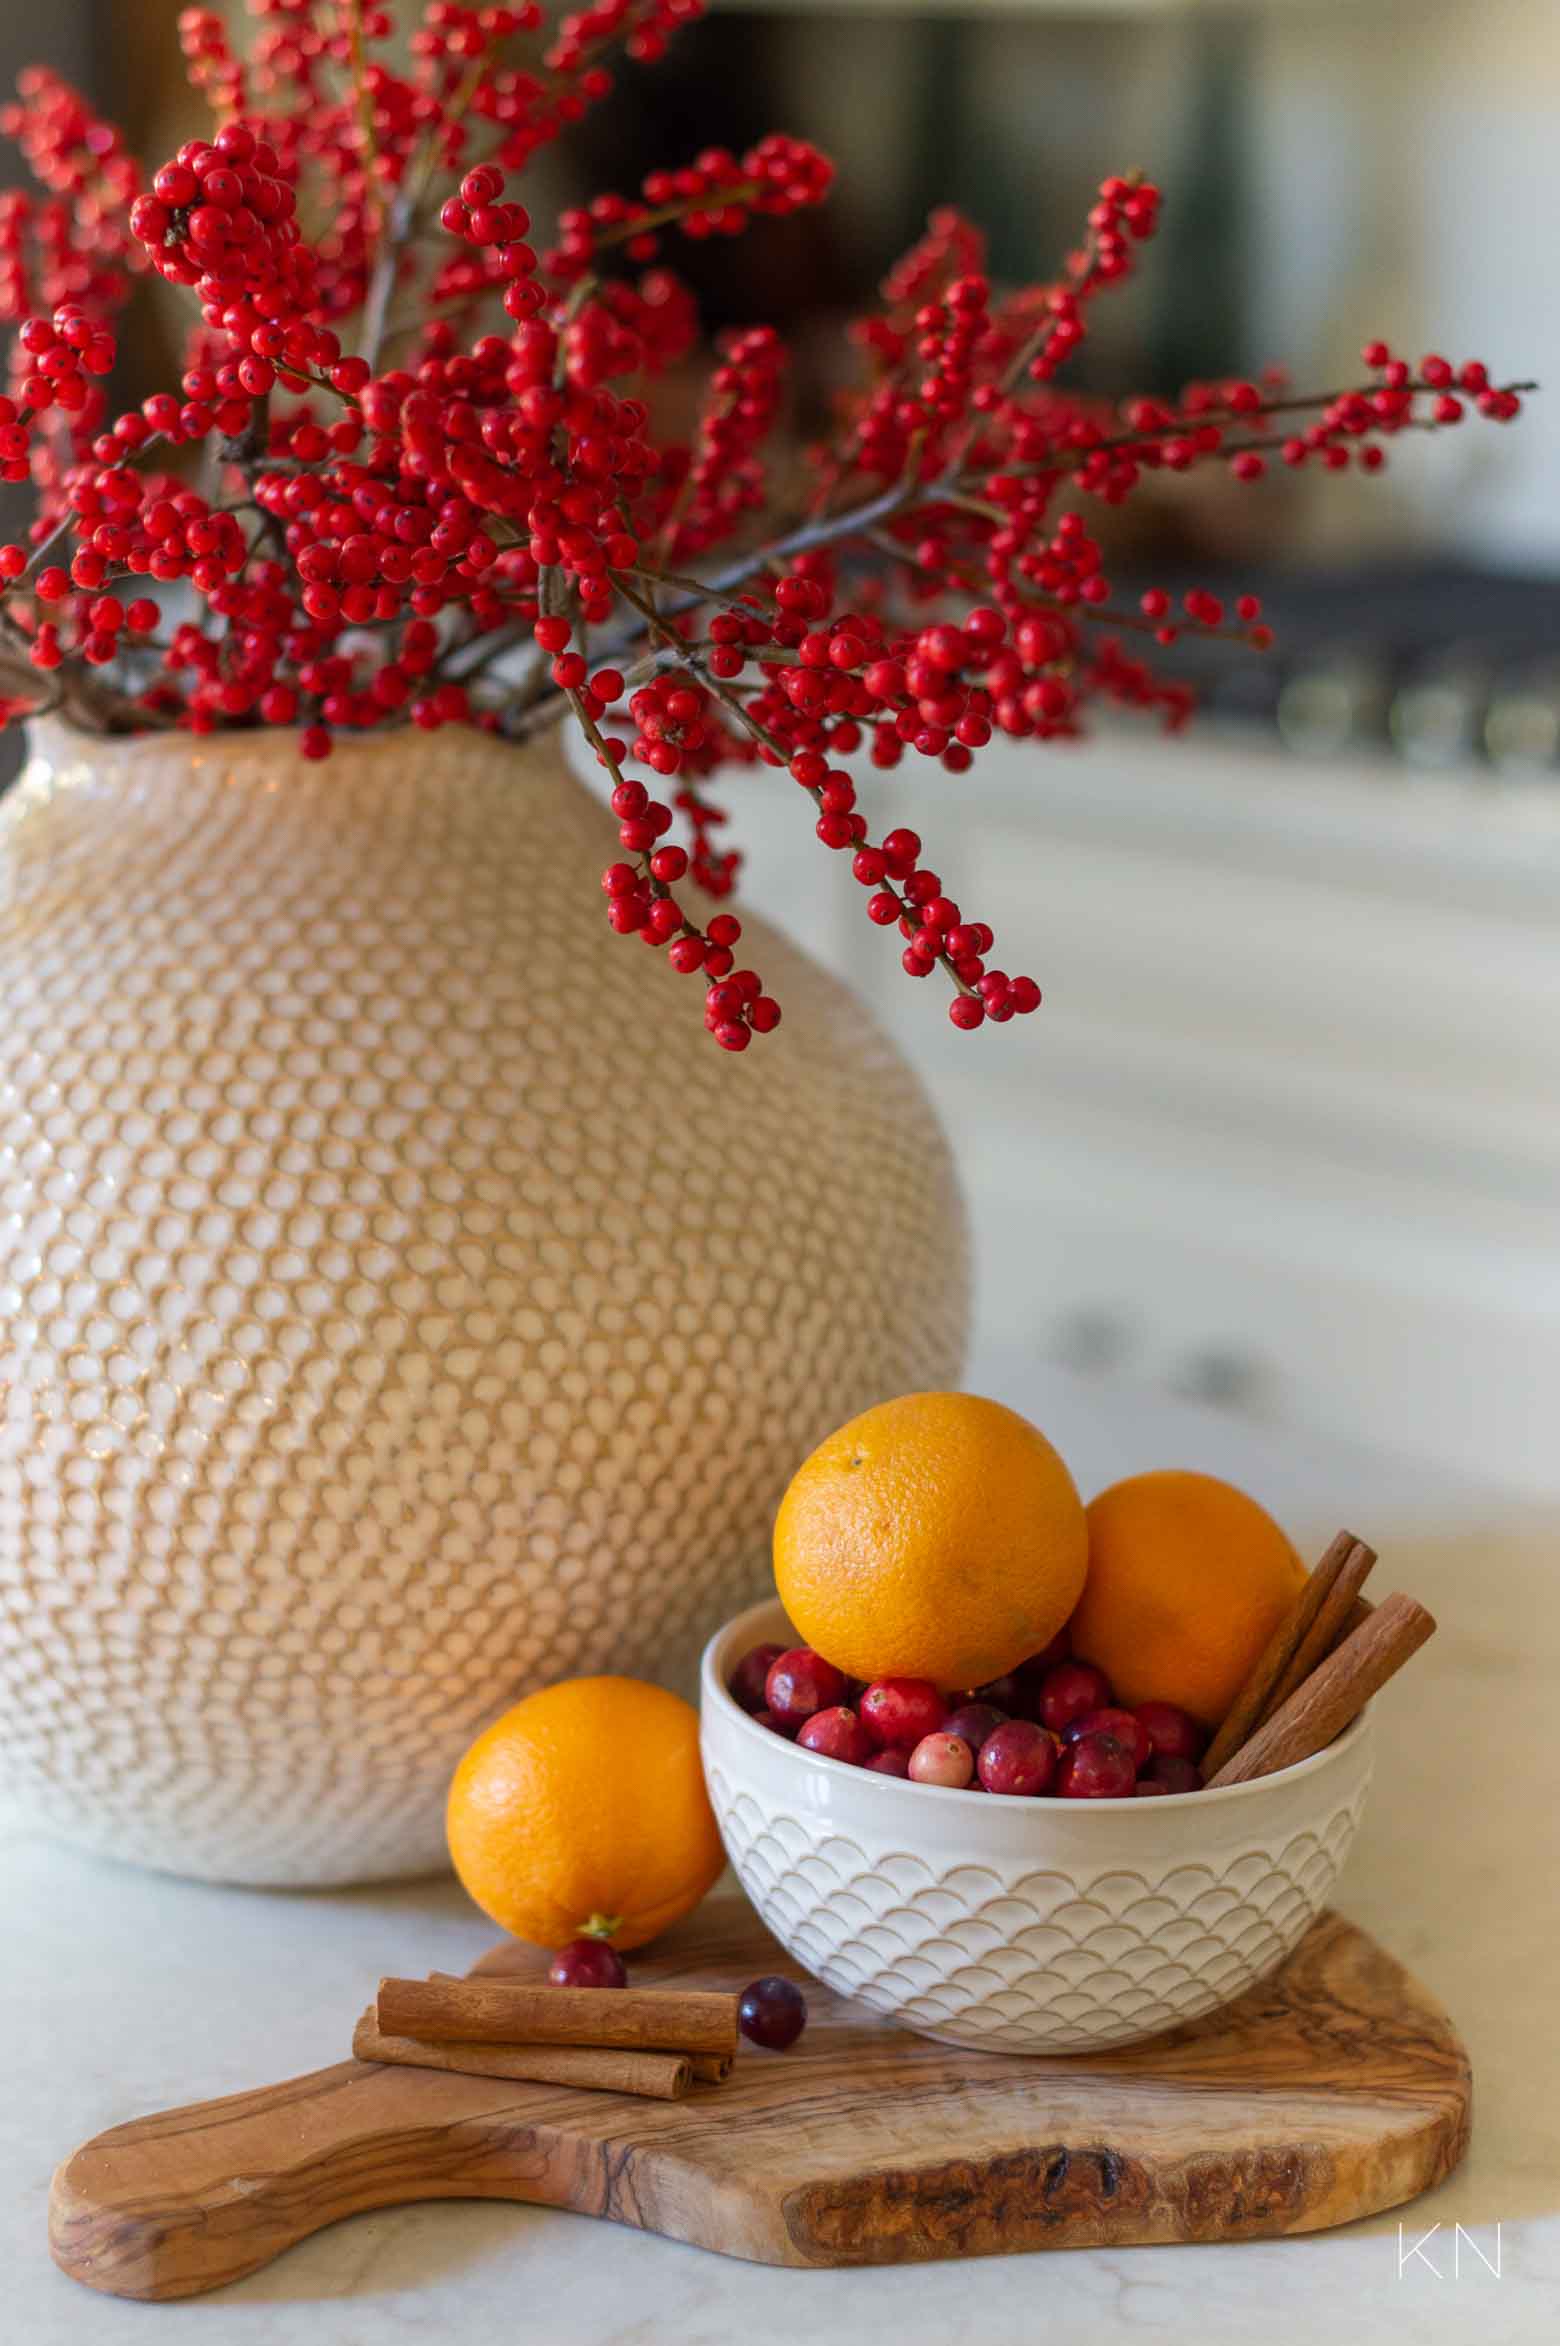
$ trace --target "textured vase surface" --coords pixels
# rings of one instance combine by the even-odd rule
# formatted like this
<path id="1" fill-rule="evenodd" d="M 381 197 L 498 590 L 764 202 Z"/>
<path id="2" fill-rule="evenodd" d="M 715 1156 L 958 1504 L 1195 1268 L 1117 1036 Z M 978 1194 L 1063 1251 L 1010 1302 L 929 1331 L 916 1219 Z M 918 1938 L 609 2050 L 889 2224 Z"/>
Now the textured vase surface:
<path id="1" fill-rule="evenodd" d="M 703 1031 L 701 985 L 606 926 L 598 876 L 616 850 L 612 821 L 550 748 L 519 752 L 467 731 L 351 744 L 314 766 L 289 734 L 108 743 L 46 728 L 0 823 L 0 1804 L 85 1846 L 191 1875 L 290 1885 L 381 1878 L 443 1863 L 443 1790 L 464 1744 L 506 1702 L 563 1674 L 615 1669 L 692 1688 L 701 1637 L 767 1585 L 771 1511 L 799 1458 L 840 1420 L 886 1394 L 958 1380 L 968 1299 L 964 1221 L 945 1143 L 920 1085 L 847 990 L 753 917 L 742 948 L 784 1005 L 784 1024 L 735 1058 Z"/>

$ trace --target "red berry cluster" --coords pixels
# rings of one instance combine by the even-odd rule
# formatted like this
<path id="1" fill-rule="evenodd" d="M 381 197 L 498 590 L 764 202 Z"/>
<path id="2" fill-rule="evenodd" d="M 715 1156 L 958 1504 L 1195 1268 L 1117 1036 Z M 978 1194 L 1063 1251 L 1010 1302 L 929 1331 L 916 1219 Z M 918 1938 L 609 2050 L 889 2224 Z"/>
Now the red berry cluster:
<path id="1" fill-rule="evenodd" d="M 782 215 L 823 202 L 833 179 L 833 165 L 808 143 L 773 133 L 738 159 L 724 149 L 706 150 L 691 167 L 648 173 L 639 202 L 604 194 L 585 207 L 566 210 L 559 217 L 559 244 L 547 255 L 548 272 L 563 282 L 577 280 L 594 266 L 604 246 L 623 243 L 633 259 L 650 259 L 657 249 L 656 230 L 674 223 L 693 240 L 740 234 L 758 214 Z"/>
<path id="2" fill-rule="evenodd" d="M 1406 362 L 1372 343 L 1362 385 L 1302 399 L 1271 377 L 1190 386 L 1179 399 L 1108 406 L 1058 387 L 1099 295 L 1126 276 L 1158 220 L 1158 191 L 1140 179 L 1106 179 L 1062 272 L 996 295 L 976 229 L 940 210 L 854 334 L 864 378 L 804 471 L 769 464 L 782 417 L 786 350 L 770 328 L 746 329 L 718 350 L 687 441 L 659 426 L 644 383 L 694 349 L 699 325 L 689 289 L 656 256 L 662 230 L 712 237 L 822 201 L 832 169 L 814 147 L 776 134 L 739 155 L 718 147 L 570 211 L 535 246 L 515 176 L 610 88 L 614 53 L 650 61 L 699 0 L 605 0 L 547 24 L 541 8 L 424 3 L 406 43 L 388 6 L 252 0 L 246 41 L 214 9 L 185 8 L 178 24 L 190 79 L 217 122 L 145 180 L 120 136 L 54 74 L 30 72 L 1 116 L 44 191 L 0 196 L 0 317 L 16 327 L 0 412 L 0 479 L 33 482 L 38 506 L 26 543 L 0 547 L 0 717 L 46 703 L 115 728 L 296 726 L 306 755 L 326 756 L 339 732 L 471 723 L 517 739 L 574 716 L 606 770 L 626 854 L 605 876 L 610 923 L 704 976 L 709 1031 L 735 1051 L 779 1019 L 756 974 L 736 966 L 737 921 L 684 909 L 687 888 L 727 895 L 739 864 L 707 778 L 735 758 L 788 774 L 806 794 L 819 844 L 849 858 L 870 920 L 893 932 L 909 975 L 942 974 L 957 1027 L 1003 1024 L 1039 1003 L 1035 982 L 996 966 L 992 928 L 965 909 L 911 831 L 869 815 L 870 778 L 913 753 L 963 772 L 994 738 L 1070 738 L 1103 700 L 1180 723 L 1190 695 L 1150 659 L 1189 633 L 1267 642 L 1256 600 L 1151 591 L 1122 604 L 1078 500 L 1120 503 L 1148 473 L 1212 462 L 1254 481 L 1270 462 L 1375 470 L 1397 433 L 1513 418 L 1521 399 L 1477 360 Z M 105 388 L 118 312 L 148 266 L 195 299 L 177 377 L 110 420 Z M 169 472 L 160 451 L 205 447 L 203 467 Z"/>
<path id="3" fill-rule="evenodd" d="M 590 66 L 603 50 L 621 40 L 627 55 L 637 63 L 654 63 L 664 54 L 669 36 L 701 14 L 701 0 L 599 0 L 595 6 L 571 12 L 561 18 L 545 61 L 553 75 L 568 76 Z M 512 12 L 486 10 L 450 12 L 485 23 L 493 16 Z"/>
<path id="4" fill-rule="evenodd" d="M 963 277 L 982 274 L 985 266 L 985 240 L 980 231 L 952 207 L 941 207 L 931 215 L 925 235 L 890 269 L 881 286 L 883 302 L 892 322 L 904 323 L 902 312 L 917 309 L 921 304 Z"/>
<path id="5" fill-rule="evenodd" d="M 731 914 L 716 914 L 703 929 L 688 919 L 672 890 L 691 870 L 688 851 L 667 839 L 673 812 L 635 779 L 619 780 L 611 795 L 612 812 L 619 818 L 619 842 L 636 860 L 611 863 L 602 876 L 610 924 L 619 934 L 638 934 L 646 944 L 665 948 L 670 966 L 684 976 L 702 973 L 710 980 L 705 997 L 705 1026 L 724 1049 L 746 1050 L 754 1033 L 769 1033 L 780 1022 L 780 1006 L 765 994 L 756 971 L 735 967 L 735 947 L 742 934 L 741 923 Z"/>
<path id="6" fill-rule="evenodd" d="M 95 115 L 76 91 L 50 70 L 36 66 L 18 76 L 16 103 L 0 107 L 0 133 L 15 141 L 34 178 L 54 201 L 37 201 L 27 190 L 7 190 L 0 198 L 0 319 L 15 319 L 62 305 L 80 305 L 101 321 L 122 309 L 144 258 L 128 226 L 128 213 L 143 184 L 139 165 L 126 151 L 119 131 Z"/>
<path id="7" fill-rule="evenodd" d="M 956 279 L 941 302 L 927 303 L 916 314 L 916 356 L 925 368 L 917 393 L 922 408 L 943 425 L 955 425 L 965 416 L 976 386 L 980 355 L 990 347 L 991 327 L 988 312 L 991 288 L 983 276 L 972 275 Z"/>
<path id="8" fill-rule="evenodd" d="M 91 378 L 109 375 L 115 362 L 116 346 L 113 334 L 79 307 L 61 306 L 51 317 L 33 316 L 24 320 L 17 335 L 11 381 L 18 413 L 12 424 L 13 432 L 21 429 L 19 410 L 24 409 L 37 418 L 53 407 L 70 416 L 81 416 L 92 400 Z"/>
<path id="9" fill-rule="evenodd" d="M 729 538 L 746 514 L 763 508 L 767 482 L 761 451 L 775 423 L 788 355 L 774 329 L 758 326 L 729 338 L 711 379 L 689 464 L 660 538 L 668 559 L 688 559 Z"/>
<path id="10" fill-rule="evenodd" d="M 1206 1733 L 1182 1708 L 1162 1701 L 1117 1705 L 1105 1674 L 1092 1663 L 1068 1655 L 1065 1632 L 1009 1675 L 982 1687 L 946 1695 L 928 1680 L 891 1677 L 855 1684 L 812 1649 L 757 1645 L 741 1657 L 728 1683 L 732 1698 L 763 1727 L 826 1759 L 927 1785 L 1009 1797 L 1112 1798 L 1178 1795 L 1201 1790 Z"/>
<path id="11" fill-rule="evenodd" d="M 870 343 L 881 372 L 856 424 L 859 470 L 868 475 L 896 479 L 911 465 L 933 478 L 963 456 L 1003 450 L 1009 461 L 1032 459 L 1028 436 L 1037 414 L 1033 387 L 1048 383 L 1085 337 L 1087 306 L 1100 291 L 1130 274 L 1133 244 L 1153 236 L 1160 196 L 1152 185 L 1109 179 L 1090 214 L 1089 242 L 1071 258 L 1063 278 L 1022 291 L 991 312 L 989 284 L 977 270 L 943 274 L 951 255 L 963 259 L 955 215 L 944 215 L 941 233 L 912 257 L 914 265 L 889 282 L 891 299 L 914 285 L 924 297 L 903 323 L 881 319 Z"/>
<path id="12" fill-rule="evenodd" d="M 496 248 L 504 278 L 517 279 L 530 276 L 536 265 L 535 255 L 521 243 L 530 226 L 529 214 L 520 204 L 504 200 L 505 175 L 493 165 L 484 164 L 464 174 L 457 193 L 446 200 L 440 211 L 440 225 L 447 234 L 478 248 Z"/>
<path id="13" fill-rule="evenodd" d="M 147 248 L 153 265 L 169 282 L 194 289 L 207 321 L 247 352 L 235 367 L 236 389 L 251 397 L 262 397 L 275 385 L 278 361 L 290 380 L 300 385 L 310 369 L 330 365 L 340 356 L 339 338 L 312 317 L 319 303 L 315 258 L 296 221 L 296 189 L 282 176 L 276 148 L 238 121 L 220 129 L 214 142 L 191 140 L 154 176 L 151 193 L 138 197 L 131 211 L 131 230 Z"/>

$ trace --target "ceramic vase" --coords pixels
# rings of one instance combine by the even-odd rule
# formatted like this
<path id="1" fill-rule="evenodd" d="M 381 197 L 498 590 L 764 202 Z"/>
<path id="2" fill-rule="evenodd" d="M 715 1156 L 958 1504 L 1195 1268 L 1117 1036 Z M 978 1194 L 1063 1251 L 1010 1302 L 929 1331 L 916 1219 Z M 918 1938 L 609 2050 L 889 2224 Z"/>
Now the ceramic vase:
<path id="1" fill-rule="evenodd" d="M 387 1878 L 443 1863 L 443 1791 L 463 1746 L 505 1703 L 564 1674 L 620 1670 L 691 1688 L 702 1637 L 767 1585 L 771 1512 L 795 1464 L 838 1421 L 885 1395 L 958 1380 L 968 1304 L 965 1226 L 946 1143 L 918 1081 L 853 996 L 760 920 L 747 919 L 742 951 L 785 1007 L 782 1027 L 736 1058 L 704 1032 L 701 983 L 606 925 L 599 873 L 616 852 L 612 820 L 553 745 L 520 750 L 465 730 L 342 743 L 328 763 L 306 762 L 292 733 L 106 741 L 45 727 L 0 821 L 0 1802 L 84 1846 L 194 1876 L 284 1885 Z"/>

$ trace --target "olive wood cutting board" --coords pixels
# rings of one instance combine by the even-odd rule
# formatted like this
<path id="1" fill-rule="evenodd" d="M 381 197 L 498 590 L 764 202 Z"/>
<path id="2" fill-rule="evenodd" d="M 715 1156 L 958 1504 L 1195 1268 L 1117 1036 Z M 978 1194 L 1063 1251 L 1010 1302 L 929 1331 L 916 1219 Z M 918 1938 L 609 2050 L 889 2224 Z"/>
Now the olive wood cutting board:
<path id="1" fill-rule="evenodd" d="M 1255 2239 L 1318 2230 L 1399 2204 L 1446 2177 L 1464 2153 L 1471 2119 L 1469 2061 L 1447 2015 L 1369 1936 L 1334 1913 L 1322 1916 L 1281 1971 L 1224 2013 L 1116 2052 L 1050 2059 L 965 2051 L 899 2031 L 806 1978 L 739 1900 L 715 1899 L 633 1964 L 636 1982 L 733 1988 L 764 1972 L 788 1973 L 807 1990 L 810 2024 L 794 2051 L 771 2055 L 744 2045 L 730 2079 L 674 2103 L 348 2060 L 280 2084 L 135 2120 L 94 2138 L 58 2168 L 50 2200 L 51 2251 L 65 2273 L 102 2291 L 143 2299 L 185 2298 L 244 2276 L 317 2229 L 353 2213 L 430 2198 L 497 2198 L 569 2208 L 752 2261 L 791 2267 L 862 2266 L 1053 2248 Z M 510 1942 L 473 1967 L 482 1976 L 540 1978 L 546 1958 Z M 356 2013 L 343 2010 L 320 2029 L 348 2041 Z"/>

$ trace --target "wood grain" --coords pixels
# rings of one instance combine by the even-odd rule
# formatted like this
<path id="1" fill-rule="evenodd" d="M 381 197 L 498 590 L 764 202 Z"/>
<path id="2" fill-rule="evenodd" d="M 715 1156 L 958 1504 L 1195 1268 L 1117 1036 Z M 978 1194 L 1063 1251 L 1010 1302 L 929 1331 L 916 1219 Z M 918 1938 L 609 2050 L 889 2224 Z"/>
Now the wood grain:
<path id="1" fill-rule="evenodd" d="M 1459 2162 L 1467 2139 L 1471 2087 L 1465 2053 L 1445 2013 L 1371 1938 L 1336 1915 L 1322 1916 L 1280 1972 L 1225 2013 L 1116 2053 L 1059 2060 L 961 2051 L 895 2030 L 806 1978 L 738 1900 L 713 1900 L 634 1964 L 637 1977 L 676 1988 L 727 1987 L 768 1971 L 796 1978 L 809 1997 L 809 2029 L 786 2056 L 743 2049 L 723 2090 L 668 2104 L 476 2077 L 345 2063 L 272 2087 L 133 2121 L 84 2144 L 54 2177 L 50 2242 L 61 2269 L 97 2289 L 148 2300 L 191 2296 L 250 2272 L 313 2231 L 351 2213 L 420 2199 L 486 2197 L 568 2207 L 758 2262 L 797 2267 L 885 2264 L 1043 2248 L 1251 2239 L 1317 2230 L 1398 2204 L 1439 2181 Z M 509 1943 L 475 1967 L 488 1980 L 538 1981 L 546 1958 Z M 322 2039 L 343 2024 L 321 2015 Z"/>

